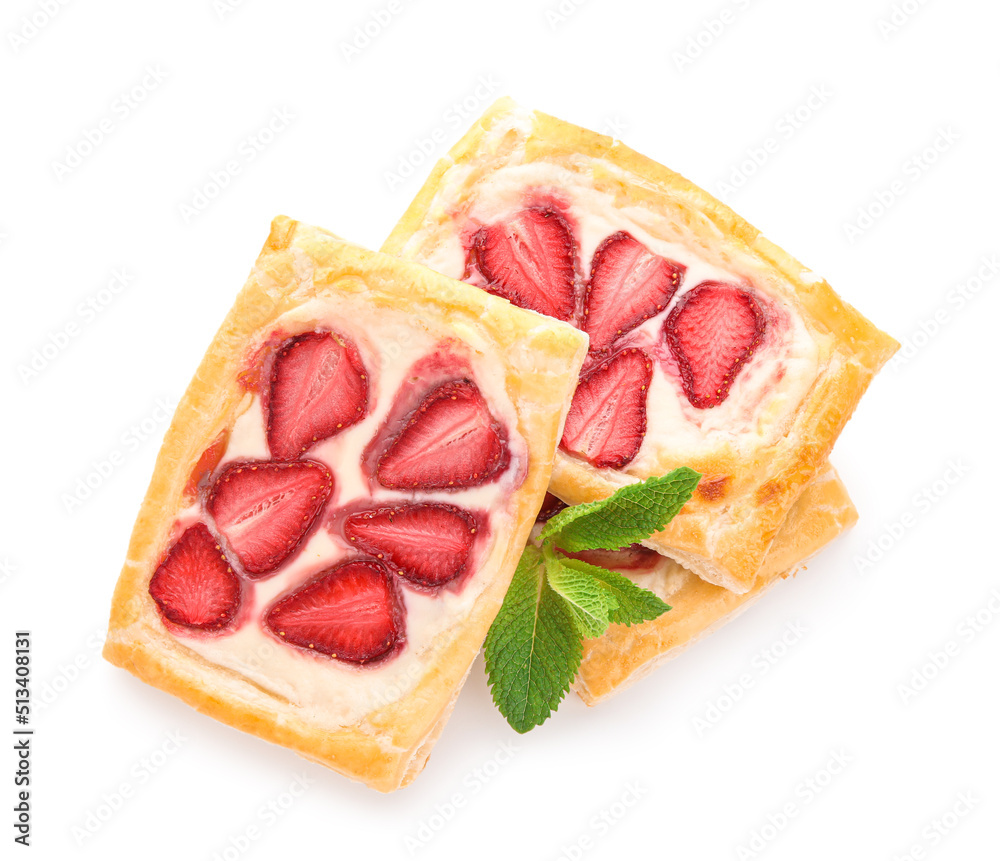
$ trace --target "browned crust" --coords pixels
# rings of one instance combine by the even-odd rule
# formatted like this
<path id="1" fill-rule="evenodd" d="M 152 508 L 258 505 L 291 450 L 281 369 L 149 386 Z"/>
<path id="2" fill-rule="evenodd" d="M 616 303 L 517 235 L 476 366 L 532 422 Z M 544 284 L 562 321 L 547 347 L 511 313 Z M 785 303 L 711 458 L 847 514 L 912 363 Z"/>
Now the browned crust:
<path id="1" fill-rule="evenodd" d="M 600 638 L 584 642 L 584 656 L 574 689 L 588 705 L 594 705 L 643 678 L 659 665 L 675 657 L 690 645 L 737 616 L 772 586 L 797 571 L 806 560 L 855 523 L 858 516 L 844 486 L 832 467 L 828 467 L 811 481 L 793 506 L 773 543 L 757 580 L 749 591 L 738 594 L 707 582 L 670 561 L 681 584 L 667 599 L 672 609 L 656 620 L 630 627 L 615 624 Z"/>
<path id="2" fill-rule="evenodd" d="M 730 478 L 715 494 L 698 494 L 666 529 L 649 539 L 649 546 L 675 558 L 707 580 L 737 592 L 750 590 L 779 527 L 805 485 L 827 460 L 834 443 L 875 373 L 899 346 L 895 340 L 876 328 L 821 280 L 804 279 L 805 268 L 728 207 L 688 180 L 617 141 L 537 112 L 530 114 L 530 128 L 493 132 L 518 109 L 508 98 L 495 103 L 435 168 L 382 249 L 412 259 L 426 259 L 449 229 L 454 214 L 435 202 L 450 168 L 458 163 L 469 171 L 461 180 L 459 207 L 477 181 L 516 157 L 522 161 L 548 160 L 568 169 L 588 173 L 588 180 L 623 206 L 639 205 L 670 216 L 662 238 L 686 243 L 707 260 L 725 267 L 752 265 L 757 283 L 784 298 L 796 309 L 819 346 L 822 370 L 781 440 L 752 454 L 722 445 L 708 456 L 682 459 L 665 449 L 647 472 L 601 470 L 559 451 L 550 490 L 572 505 L 607 497 L 625 482 L 667 472 L 678 466 L 690 466 L 705 475 Z"/>
<path id="3" fill-rule="evenodd" d="M 209 716 L 297 752 L 384 792 L 406 785 L 423 766 L 503 598 L 548 483 L 554 451 L 586 347 L 586 337 L 569 326 L 521 309 L 421 267 L 355 247 L 328 233 L 279 216 L 247 281 L 214 339 L 178 407 L 164 441 L 130 541 L 128 556 L 114 593 L 105 658 L 152 685 L 173 694 Z M 246 395 L 236 379 L 255 336 L 303 302 L 341 291 L 360 293 L 366 301 L 406 307 L 416 319 L 443 322 L 459 339 L 471 326 L 486 332 L 505 360 L 506 387 L 517 416 L 517 430 L 528 445 L 528 464 L 524 480 L 509 502 L 516 528 L 496 542 L 484 565 L 489 581 L 467 618 L 455 625 L 455 635 L 434 646 L 423 675 L 407 695 L 371 713 L 355 725 L 332 730 L 319 728 L 302 717 L 295 705 L 263 689 L 238 674 L 203 659 L 166 631 L 148 593 L 148 581 L 166 549 L 175 515 L 184 507 L 184 487 L 203 450 L 234 422 Z"/>

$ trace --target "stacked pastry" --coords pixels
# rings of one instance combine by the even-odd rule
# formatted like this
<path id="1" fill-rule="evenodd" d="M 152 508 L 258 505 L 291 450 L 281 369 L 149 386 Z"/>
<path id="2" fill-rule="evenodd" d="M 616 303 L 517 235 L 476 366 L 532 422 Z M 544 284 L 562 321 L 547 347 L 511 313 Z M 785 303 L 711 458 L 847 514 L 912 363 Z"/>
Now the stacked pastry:
<path id="1" fill-rule="evenodd" d="M 405 785 L 422 769 L 504 596 L 548 490 L 569 505 L 605 498 L 621 487 L 687 465 L 703 475 L 695 495 L 663 532 L 598 559 L 660 595 L 674 610 L 644 625 L 612 628 L 586 645 L 577 690 L 589 703 L 607 697 L 742 609 L 852 523 L 856 512 L 826 457 L 873 375 L 897 347 L 827 286 L 703 191 L 617 142 L 501 100 L 436 169 L 379 254 L 288 219 L 277 218 L 249 279 L 205 356 L 166 435 L 114 597 L 106 657 L 217 718 L 386 791 Z"/>
<path id="2" fill-rule="evenodd" d="M 589 704 L 604 698 L 737 613 L 857 520 L 856 509 L 826 458 L 871 378 L 899 346 L 838 297 L 827 283 L 764 238 L 730 209 L 679 175 L 608 138 L 503 100 L 496 103 L 438 165 L 382 249 L 464 280 L 515 304 L 568 322 L 589 334 L 589 350 L 556 456 L 550 490 L 569 505 L 604 498 L 625 484 L 687 465 L 704 475 L 694 497 L 665 529 L 644 543 L 663 556 L 621 553 L 617 568 L 658 593 L 674 610 L 639 627 L 614 627 L 599 640 L 588 642 L 576 689 Z"/>

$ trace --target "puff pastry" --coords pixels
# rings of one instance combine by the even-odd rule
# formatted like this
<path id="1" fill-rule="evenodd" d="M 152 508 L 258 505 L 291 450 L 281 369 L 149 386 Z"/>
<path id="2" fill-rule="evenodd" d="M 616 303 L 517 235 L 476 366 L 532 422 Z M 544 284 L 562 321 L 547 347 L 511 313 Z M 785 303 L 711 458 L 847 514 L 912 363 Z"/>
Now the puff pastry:
<path id="1" fill-rule="evenodd" d="M 595 705 L 643 678 L 658 666 L 675 657 L 695 642 L 735 618 L 775 584 L 795 573 L 808 559 L 857 521 L 857 512 L 835 470 L 829 465 L 808 484 L 791 509 L 771 546 L 756 582 L 748 592 L 738 594 L 702 580 L 672 560 L 661 556 L 645 570 L 620 569 L 639 585 L 656 593 L 673 608 L 656 620 L 630 627 L 614 624 L 602 637 L 584 642 L 584 655 L 574 689 L 587 705 Z"/>
<path id="2" fill-rule="evenodd" d="M 387 792 L 406 784 L 422 769 L 504 595 L 546 489 L 562 423 L 586 349 L 586 338 L 572 327 L 528 311 L 411 263 L 358 248 L 322 231 L 279 216 L 241 293 L 216 336 L 173 418 L 137 521 L 113 600 L 105 658 L 211 716 Z M 428 557 L 380 552 L 376 532 L 405 510 L 442 517 L 465 534 L 467 565 L 438 581 L 424 569 Z M 451 435 L 447 469 L 467 458 L 462 435 L 479 434 L 490 458 L 463 482 L 443 481 L 430 472 L 434 458 L 416 458 L 432 415 L 467 423 Z M 287 530 L 280 541 L 270 540 L 261 522 Z M 350 611 L 352 627 L 326 635 Z M 217 590 L 209 595 L 191 594 L 190 582 Z M 330 378 L 343 389 L 323 401 Z M 300 409 L 302 402 L 324 404 L 323 410 Z M 353 396 L 362 404 L 339 415 Z M 405 482 L 411 474 L 420 474 L 423 485 Z"/>
<path id="3" fill-rule="evenodd" d="M 646 543 L 711 582 L 741 594 L 752 589 L 771 543 L 803 488 L 825 463 L 835 441 L 874 374 L 898 346 L 808 270 L 720 202 L 680 176 L 612 139 L 500 99 L 436 167 L 382 249 L 574 323 L 591 334 L 591 349 L 553 471 L 551 492 L 572 505 L 606 497 L 624 484 L 687 465 L 704 474 L 696 494 L 669 526 Z"/>

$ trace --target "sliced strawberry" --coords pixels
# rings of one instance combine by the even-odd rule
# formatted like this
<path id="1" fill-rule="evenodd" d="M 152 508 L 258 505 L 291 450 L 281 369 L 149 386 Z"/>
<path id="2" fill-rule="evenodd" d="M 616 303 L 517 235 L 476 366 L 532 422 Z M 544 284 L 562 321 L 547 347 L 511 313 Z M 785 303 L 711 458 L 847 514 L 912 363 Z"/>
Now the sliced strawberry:
<path id="1" fill-rule="evenodd" d="M 460 576 L 466 569 L 478 529 L 475 518 L 465 510 L 439 503 L 397 505 L 357 512 L 345 520 L 345 535 L 356 547 L 385 561 L 400 576 L 425 586 L 439 586 Z"/>
<path id="2" fill-rule="evenodd" d="M 685 271 L 684 266 L 654 254 L 627 232 L 620 231 L 605 238 L 595 252 L 585 299 L 583 328 L 590 336 L 590 351 L 603 352 L 611 348 L 615 340 L 662 311 L 674 295 Z"/>
<path id="3" fill-rule="evenodd" d="M 685 394 L 693 406 L 704 409 L 716 406 L 725 400 L 736 377 L 763 337 L 766 326 L 764 314 L 751 292 L 736 285 L 706 280 L 690 290 L 670 313 L 664 325 L 664 336 L 678 365 Z"/>
<path id="4" fill-rule="evenodd" d="M 323 508 L 333 489 L 333 477 L 324 465 L 313 461 L 298 461 L 290 463 L 260 462 L 235 462 L 225 467 L 210 491 L 206 505 L 219 530 L 226 539 L 248 575 L 255 579 L 274 571 L 295 551 Z"/>
<path id="5" fill-rule="evenodd" d="M 332 436 L 362 419 L 366 413 L 368 397 L 368 375 L 354 344 L 333 332 L 311 332 L 290 339 L 283 344 L 274 357 L 267 401 L 267 440 L 272 457 L 278 460 L 293 460 L 317 442 Z"/>
<path id="6" fill-rule="evenodd" d="M 536 517 L 536 522 L 541 523 L 545 522 L 567 507 L 565 503 L 553 494 L 546 492 L 540 509 Z"/>
<path id="7" fill-rule="evenodd" d="M 230 433 L 228 429 L 224 429 L 209 447 L 204 450 L 192 471 L 185 489 L 185 496 L 189 498 L 196 496 L 202 480 L 213 472 L 218 465 L 225 453 L 228 443 Z"/>
<path id="8" fill-rule="evenodd" d="M 388 571 L 379 563 L 368 560 L 353 560 L 338 564 L 277 601 L 266 613 L 265 624 L 276 635 L 288 643 L 342 660 L 362 664 L 386 654 L 402 639 L 404 630 L 404 615 L 395 586 Z"/>
<path id="9" fill-rule="evenodd" d="M 563 215 L 551 205 L 527 207 L 508 219 L 482 228 L 474 235 L 469 252 L 466 277 L 475 269 L 486 280 L 488 291 L 504 298 L 516 305 L 563 320 L 569 320 L 575 315 L 577 298 L 576 251 L 572 230 Z"/>
<path id="10" fill-rule="evenodd" d="M 172 546 L 152 576 L 148 591 L 166 620 L 185 627 L 202 630 L 217 630 L 228 626 L 236 616 L 241 602 L 241 585 L 216 540 L 202 522 L 187 529 Z"/>
<path id="11" fill-rule="evenodd" d="M 646 398 L 652 375 L 652 364 L 645 352 L 637 348 L 622 350 L 589 369 L 582 375 L 568 413 L 561 445 L 566 450 L 600 468 L 620 468 L 630 462 L 637 454 L 646 432 Z"/>
<path id="12" fill-rule="evenodd" d="M 477 386 L 469 380 L 457 380 L 440 385 L 429 393 L 406 419 L 403 429 L 392 441 L 379 459 L 376 471 L 378 481 L 385 487 L 396 489 L 455 489 L 481 485 L 495 478 L 509 463 L 509 451 L 502 428 L 490 412 Z"/>
<path id="13" fill-rule="evenodd" d="M 580 560 L 596 566 L 618 571 L 640 572 L 651 569 L 659 563 L 660 555 L 654 551 L 637 544 L 633 544 L 616 550 L 608 550 L 602 549 L 581 551 L 573 553 L 564 553 L 568 557 Z"/>

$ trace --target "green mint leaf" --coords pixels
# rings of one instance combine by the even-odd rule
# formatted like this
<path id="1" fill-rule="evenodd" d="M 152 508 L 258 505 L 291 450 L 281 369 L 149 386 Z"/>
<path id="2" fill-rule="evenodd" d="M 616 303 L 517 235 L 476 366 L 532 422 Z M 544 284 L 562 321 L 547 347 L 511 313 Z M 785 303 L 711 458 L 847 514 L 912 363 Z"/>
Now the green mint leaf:
<path id="1" fill-rule="evenodd" d="M 656 477 L 621 488 L 608 498 L 567 508 L 555 515 L 547 522 L 540 535 L 541 540 L 552 538 L 559 547 L 569 552 L 596 549 L 615 550 L 646 539 L 666 525 L 690 498 L 701 477 L 699 473 L 687 467 L 681 467 L 662 477 Z"/>
<path id="2" fill-rule="evenodd" d="M 657 618 L 672 608 L 655 594 L 638 586 L 622 574 L 578 560 L 564 557 L 560 560 L 563 567 L 571 570 L 582 576 L 590 578 L 604 592 L 609 603 L 609 622 L 630 626 Z"/>
<path id="3" fill-rule="evenodd" d="M 611 613 L 619 607 L 613 593 L 590 573 L 565 566 L 550 543 L 546 542 L 542 549 L 547 580 L 552 590 L 564 600 L 569 607 L 579 634 L 584 638 L 594 638 L 604 633 L 611 620 Z"/>
<path id="4" fill-rule="evenodd" d="M 575 677 L 582 658 L 582 646 L 572 613 L 565 601 L 551 589 L 546 581 L 542 553 L 530 543 L 524 551 L 500 610 L 485 640 L 485 663 L 494 702 L 514 730 L 523 733 L 544 722 L 557 707 Z"/>
<path id="5" fill-rule="evenodd" d="M 667 475 L 624 487 L 607 499 L 568 508 L 551 518 L 542 530 L 538 546 L 529 543 L 524 550 L 507 593 L 484 642 L 486 669 L 494 703 L 514 730 L 521 734 L 544 722 L 558 706 L 579 671 L 583 639 L 600 637 L 611 623 L 630 625 L 652 620 L 671 608 L 660 599 L 619 573 L 562 555 L 558 549 L 574 552 L 592 549 L 616 550 L 647 538 L 671 520 L 693 493 L 701 476 L 689 468 L 680 468 Z"/>

